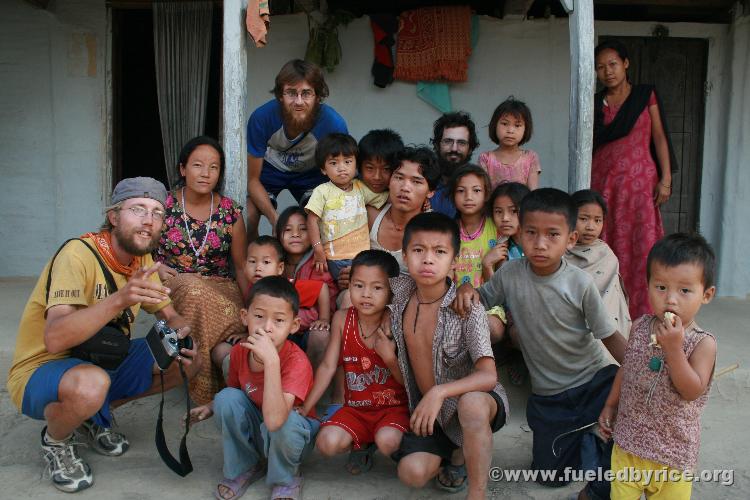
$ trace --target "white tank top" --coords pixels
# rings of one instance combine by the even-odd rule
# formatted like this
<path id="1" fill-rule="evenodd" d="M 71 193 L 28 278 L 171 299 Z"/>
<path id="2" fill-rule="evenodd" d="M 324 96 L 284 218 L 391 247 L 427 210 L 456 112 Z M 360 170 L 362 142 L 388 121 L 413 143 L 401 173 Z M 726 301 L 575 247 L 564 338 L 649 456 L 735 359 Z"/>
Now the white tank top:
<path id="1" fill-rule="evenodd" d="M 389 202 L 377 216 L 370 231 L 370 247 L 373 249 L 382 250 L 387 252 L 393 256 L 397 261 L 400 267 L 402 273 L 407 273 L 407 271 L 403 261 L 402 250 L 390 250 L 384 247 L 378 242 L 377 237 L 380 225 L 385 215 L 391 208 L 391 204 Z"/>

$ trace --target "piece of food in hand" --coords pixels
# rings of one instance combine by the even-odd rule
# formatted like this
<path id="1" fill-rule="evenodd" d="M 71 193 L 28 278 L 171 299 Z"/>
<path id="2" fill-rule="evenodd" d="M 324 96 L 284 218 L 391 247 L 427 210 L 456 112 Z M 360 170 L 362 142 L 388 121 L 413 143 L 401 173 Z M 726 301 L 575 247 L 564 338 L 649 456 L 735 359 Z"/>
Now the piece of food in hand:
<path id="1" fill-rule="evenodd" d="M 655 333 L 651 333 L 650 336 L 650 341 L 648 345 L 649 346 L 658 347 L 656 348 L 660 347 L 657 341 L 657 338 Z"/>
<path id="2" fill-rule="evenodd" d="M 673 312 L 667 311 L 664 314 L 664 320 L 670 324 L 673 327 L 676 323 L 676 316 Z"/>

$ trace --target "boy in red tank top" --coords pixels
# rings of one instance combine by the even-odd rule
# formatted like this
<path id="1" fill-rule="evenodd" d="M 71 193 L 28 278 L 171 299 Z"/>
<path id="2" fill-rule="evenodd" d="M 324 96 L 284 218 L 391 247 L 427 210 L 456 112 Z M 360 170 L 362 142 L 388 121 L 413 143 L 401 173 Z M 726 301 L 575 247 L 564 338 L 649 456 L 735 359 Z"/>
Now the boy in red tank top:
<path id="1" fill-rule="evenodd" d="M 389 253 L 379 250 L 368 250 L 359 253 L 352 262 L 349 290 L 353 306 L 336 312 L 332 321 L 330 338 L 323 360 L 316 373 L 313 387 L 300 412 L 304 415 L 311 411 L 332 380 L 338 366 L 343 366 L 345 374 L 345 404 L 321 428 L 316 444 L 322 455 L 329 456 L 353 450 L 347 468 L 353 474 L 364 472 L 372 467 L 372 456 L 376 448 L 387 457 L 398 449 L 403 434 L 409 430 L 409 417 L 407 398 L 398 364 L 393 340 L 387 336 L 381 326 L 386 307 L 390 300 L 389 278 L 399 274 L 399 265 Z"/>

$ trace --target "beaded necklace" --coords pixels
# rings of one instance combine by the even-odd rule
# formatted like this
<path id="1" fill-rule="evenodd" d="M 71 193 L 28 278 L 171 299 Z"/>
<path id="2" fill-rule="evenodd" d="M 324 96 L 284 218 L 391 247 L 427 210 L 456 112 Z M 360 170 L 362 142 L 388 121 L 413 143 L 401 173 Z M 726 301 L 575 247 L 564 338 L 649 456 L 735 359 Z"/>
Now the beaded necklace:
<path id="1" fill-rule="evenodd" d="M 483 231 L 487 219 L 488 218 L 484 217 L 481 222 L 480 226 L 474 233 L 470 234 L 467 233 L 464 228 L 463 223 L 459 221 L 460 236 L 462 241 L 472 241 L 478 237 Z"/>
<path id="2" fill-rule="evenodd" d="M 188 237 L 189 245 L 198 259 L 207 241 L 207 237 L 211 229 L 211 224 L 213 213 L 213 201 L 214 203 L 213 191 L 211 192 L 210 209 L 209 216 L 205 223 L 206 227 L 206 232 L 200 246 L 197 250 L 193 244 L 192 234 L 189 228 L 188 221 L 188 215 L 185 203 L 184 186 L 181 191 L 181 198 L 183 210 L 183 220 Z"/>

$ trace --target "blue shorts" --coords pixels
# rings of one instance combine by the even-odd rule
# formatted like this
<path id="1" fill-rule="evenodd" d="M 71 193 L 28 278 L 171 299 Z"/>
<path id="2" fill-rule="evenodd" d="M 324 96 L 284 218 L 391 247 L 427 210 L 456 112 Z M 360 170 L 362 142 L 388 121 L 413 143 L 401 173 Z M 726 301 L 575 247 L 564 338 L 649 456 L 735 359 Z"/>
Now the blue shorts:
<path id="1" fill-rule="evenodd" d="M 122 363 L 116 370 L 108 371 L 111 381 L 110 388 L 101 409 L 92 418 L 96 424 L 105 427 L 111 427 L 110 403 L 121 399 L 133 397 L 146 392 L 152 385 L 154 360 L 144 337 L 131 341 L 128 355 Z M 70 369 L 79 365 L 92 363 L 76 358 L 65 358 L 45 363 L 35 370 L 25 387 L 22 405 L 22 414 L 38 420 L 45 420 L 44 411 L 46 406 L 50 403 L 58 401 L 58 388 L 63 375 Z"/>
<path id="2" fill-rule="evenodd" d="M 264 162 L 261 170 L 260 181 L 268 193 L 276 197 L 283 189 L 288 189 L 298 203 L 302 204 L 303 198 L 306 194 L 310 194 L 315 187 L 328 181 L 328 178 L 323 175 L 319 169 L 315 168 L 302 172 L 292 172 L 282 171 L 272 166 L 270 163 Z"/>

